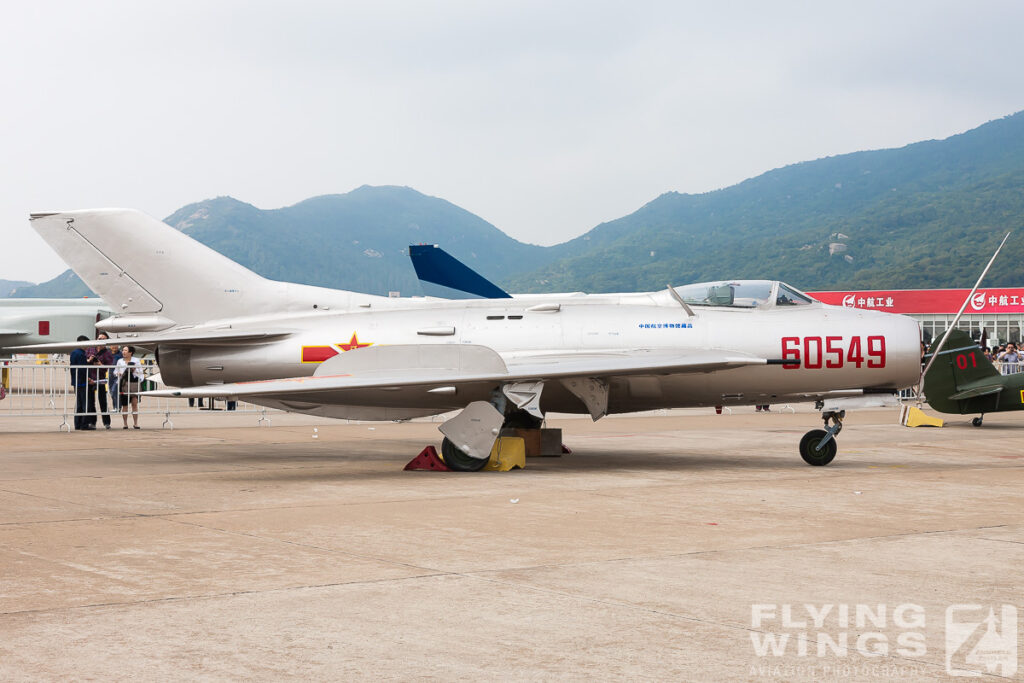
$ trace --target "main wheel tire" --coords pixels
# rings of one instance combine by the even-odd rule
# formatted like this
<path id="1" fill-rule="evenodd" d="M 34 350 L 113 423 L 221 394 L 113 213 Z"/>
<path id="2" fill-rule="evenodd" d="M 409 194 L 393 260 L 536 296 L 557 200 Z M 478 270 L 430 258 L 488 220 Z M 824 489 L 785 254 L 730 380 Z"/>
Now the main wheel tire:
<path id="1" fill-rule="evenodd" d="M 983 423 L 983 418 L 979 416 L 972 419 L 972 425 L 975 427 L 981 427 Z"/>
<path id="2" fill-rule="evenodd" d="M 806 463 L 813 466 L 822 466 L 827 465 L 835 458 L 837 451 L 837 444 L 834 438 L 830 439 L 827 444 L 818 451 L 818 447 L 821 441 L 826 437 L 827 433 L 825 430 L 818 429 L 807 432 L 800 441 L 799 450 L 801 456 Z"/>
<path id="3" fill-rule="evenodd" d="M 446 465 L 453 471 L 461 471 L 465 472 L 482 470 L 486 465 L 489 459 L 480 459 L 471 457 L 459 449 L 445 436 L 441 445 L 442 451 L 442 455 Z"/>

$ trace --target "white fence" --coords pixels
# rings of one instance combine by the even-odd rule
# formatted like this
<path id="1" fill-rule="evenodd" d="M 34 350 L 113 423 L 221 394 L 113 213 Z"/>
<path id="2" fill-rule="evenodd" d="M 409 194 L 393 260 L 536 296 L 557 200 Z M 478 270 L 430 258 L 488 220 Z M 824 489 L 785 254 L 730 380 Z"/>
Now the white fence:
<path id="1" fill-rule="evenodd" d="M 58 428 L 70 431 L 85 418 L 91 424 L 111 423 L 120 427 L 119 415 L 127 415 L 130 424 L 134 422 L 133 415 L 161 416 L 163 428 L 174 428 L 172 416 L 222 408 L 237 414 L 248 414 L 256 417 L 258 425 L 270 425 L 272 416 L 280 411 L 242 402 L 232 402 L 194 399 L 142 396 L 138 394 L 158 387 L 149 378 L 158 371 L 155 365 L 138 366 L 147 378 L 138 388 L 125 386 L 126 395 L 122 397 L 114 377 L 115 366 L 71 366 L 64 362 L 50 360 L 28 361 L 0 361 L 0 419 L 21 417 L 26 418 L 53 417 Z M 76 378 L 85 380 L 84 386 L 74 387 L 72 370 L 80 374 Z M 132 410 L 132 399 L 137 399 L 137 412 Z M 122 413 L 121 398 L 126 399 Z"/>
<path id="2" fill-rule="evenodd" d="M 1018 374 L 1024 371 L 1023 367 L 1024 363 L 1020 362 L 1005 362 L 995 361 L 995 364 L 1000 370 L 1003 375 Z"/>

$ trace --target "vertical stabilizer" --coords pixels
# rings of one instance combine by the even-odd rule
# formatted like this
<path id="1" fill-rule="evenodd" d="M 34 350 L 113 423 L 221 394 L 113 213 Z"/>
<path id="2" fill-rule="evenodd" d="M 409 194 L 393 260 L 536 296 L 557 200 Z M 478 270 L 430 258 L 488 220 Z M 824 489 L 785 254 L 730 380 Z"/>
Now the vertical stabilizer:
<path id="1" fill-rule="evenodd" d="M 125 209 L 100 209 L 50 213 L 31 214 L 31 225 L 68 264 L 81 279 L 119 314 L 158 314 L 180 323 L 254 314 L 266 309 L 268 298 L 275 294 L 277 283 L 267 280 L 160 221 L 138 211 Z"/>
<path id="2" fill-rule="evenodd" d="M 962 404 L 969 396 L 970 390 L 974 388 L 985 388 L 999 381 L 1001 376 L 999 370 L 984 356 L 981 347 L 963 330 L 953 330 L 949 334 L 943 349 L 936 360 L 929 367 L 924 377 L 924 393 L 932 407 L 943 412 L 951 413 L 976 412 L 968 410 Z M 936 339 L 942 339 L 942 334 L 936 335 Z"/>

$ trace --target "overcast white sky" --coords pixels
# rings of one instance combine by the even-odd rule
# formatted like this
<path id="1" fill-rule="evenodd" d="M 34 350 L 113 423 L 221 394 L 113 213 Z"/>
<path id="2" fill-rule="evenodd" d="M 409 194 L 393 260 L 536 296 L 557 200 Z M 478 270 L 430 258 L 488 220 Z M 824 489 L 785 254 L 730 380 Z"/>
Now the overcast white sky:
<path id="1" fill-rule="evenodd" d="M 517 239 L 548 245 L 577 236 L 600 222 L 626 215 L 665 191 L 698 192 L 724 187 L 782 165 L 841 153 L 943 138 L 1024 108 L 1024 3 L 1017 1 L 890 0 L 837 3 L 787 2 L 584 1 L 300 2 L 77 2 L 7 2 L 0 28 L 0 198 L 1 278 L 44 281 L 66 268 L 27 225 L 31 211 L 112 206 L 134 207 L 161 218 L 190 202 L 226 194 L 264 209 L 286 206 L 318 194 L 347 192 L 363 184 L 404 184 L 474 212 Z"/>

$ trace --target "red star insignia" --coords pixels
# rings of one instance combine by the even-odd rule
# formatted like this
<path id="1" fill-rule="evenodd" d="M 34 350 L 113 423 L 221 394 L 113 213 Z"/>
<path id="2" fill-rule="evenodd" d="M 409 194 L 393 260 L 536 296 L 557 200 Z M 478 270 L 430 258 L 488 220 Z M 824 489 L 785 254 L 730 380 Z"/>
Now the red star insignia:
<path id="1" fill-rule="evenodd" d="M 347 351 L 359 348 L 367 347 L 372 345 L 372 343 L 360 343 L 357 336 L 357 333 L 354 332 L 349 342 L 336 344 L 336 346 L 344 351 Z"/>

